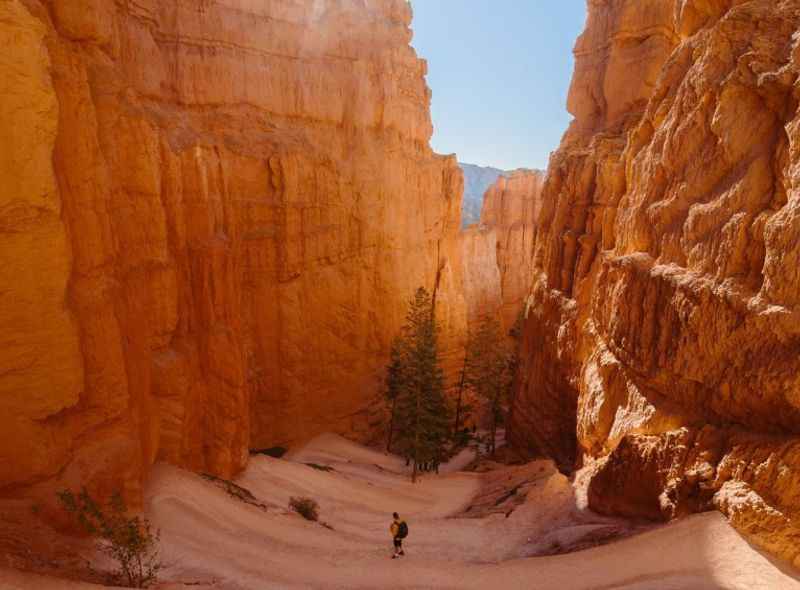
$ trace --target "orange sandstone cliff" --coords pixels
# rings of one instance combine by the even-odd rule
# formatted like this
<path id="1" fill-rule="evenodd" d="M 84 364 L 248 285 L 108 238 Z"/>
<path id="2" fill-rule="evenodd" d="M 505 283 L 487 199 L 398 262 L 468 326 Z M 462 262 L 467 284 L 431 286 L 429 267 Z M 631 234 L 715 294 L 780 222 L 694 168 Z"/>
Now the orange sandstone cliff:
<path id="1" fill-rule="evenodd" d="M 522 372 L 514 397 L 509 436 L 518 447 L 553 456 L 565 471 L 584 464 L 591 471 L 590 506 L 602 512 L 665 520 L 698 510 L 719 509 L 749 538 L 800 566 L 800 150 L 800 84 L 800 3 L 796 0 L 590 0 L 586 30 L 575 45 L 576 65 L 568 106 L 575 119 L 551 161 L 542 196 L 542 210 L 533 247 L 534 283 L 524 327 Z"/>
<path id="2" fill-rule="evenodd" d="M 516 170 L 507 177 L 501 177 L 486 191 L 483 201 L 480 222 L 461 231 L 461 258 L 463 266 L 463 293 L 466 306 L 467 334 L 477 329 L 484 318 L 495 318 L 499 321 L 502 332 L 510 337 L 518 324 L 518 319 L 523 311 L 533 278 L 532 257 L 532 244 L 537 230 L 538 216 L 541 210 L 541 191 L 544 172 L 531 170 Z M 471 392 L 459 387 L 453 394 L 466 393 L 466 400 L 475 408 L 483 408 L 484 403 Z M 476 424 L 488 427 L 489 415 L 479 410 L 472 416 Z M 458 370 L 454 376 L 460 377 Z"/>
<path id="3" fill-rule="evenodd" d="M 481 226 L 494 229 L 496 236 L 496 257 L 500 275 L 501 323 L 506 332 L 513 328 L 523 308 L 532 284 L 534 273 L 532 254 L 542 208 L 541 194 L 545 176 L 544 172 L 536 170 L 518 170 L 505 177 L 501 177 L 486 193 L 481 214 Z"/>
<path id="4" fill-rule="evenodd" d="M 537 170 L 517 170 L 505 177 L 501 177 L 487 190 L 483 201 L 480 222 L 463 230 L 461 235 L 464 272 L 464 296 L 467 307 L 468 326 L 474 326 L 479 319 L 487 316 L 498 317 L 505 332 L 512 330 L 523 308 L 534 277 L 532 261 L 533 246 L 542 207 L 541 194 L 545 173 Z"/>
<path id="5" fill-rule="evenodd" d="M 484 317 L 498 317 L 502 308 L 501 276 L 497 258 L 497 235 L 494 228 L 475 224 L 461 231 L 461 258 L 463 266 L 463 283 L 468 328 L 474 329 Z"/>
<path id="6" fill-rule="evenodd" d="M 244 466 L 249 448 L 292 443 L 327 429 L 366 440 L 384 419 L 377 397 L 391 337 L 402 323 L 406 302 L 419 284 L 435 291 L 448 367 L 459 365 L 465 322 L 459 239 L 462 178 L 454 158 L 432 154 L 426 67 L 409 46 L 411 11 L 406 0 L 197 0 L 114 2 L 107 0 L 0 0 L 0 265 L 0 497 L 52 497 L 56 488 L 86 483 L 103 493 L 119 488 L 135 499 L 152 462 L 162 460 L 228 477 Z"/>

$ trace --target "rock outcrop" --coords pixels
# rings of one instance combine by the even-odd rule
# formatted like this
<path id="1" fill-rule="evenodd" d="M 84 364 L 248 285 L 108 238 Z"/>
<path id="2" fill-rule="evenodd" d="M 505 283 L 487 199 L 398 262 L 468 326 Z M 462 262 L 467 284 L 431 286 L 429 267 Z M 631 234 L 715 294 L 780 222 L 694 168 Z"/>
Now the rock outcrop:
<path id="1" fill-rule="evenodd" d="M 576 44 L 576 66 L 568 104 L 575 119 L 550 163 L 533 250 L 534 282 L 524 329 L 523 364 L 514 400 L 509 437 L 520 448 L 554 457 L 564 471 L 584 463 L 595 471 L 589 494 L 592 507 L 602 512 L 667 519 L 689 512 L 717 508 L 754 541 L 800 566 L 800 178 L 800 85 L 800 3 L 796 0 L 590 0 L 586 30 Z"/>
<path id="2" fill-rule="evenodd" d="M 480 319 L 487 316 L 499 317 L 504 332 L 508 333 L 514 326 L 524 308 L 533 278 L 532 255 L 538 220 L 542 207 L 541 190 L 545 175 L 543 171 L 521 169 L 511 172 L 506 176 L 499 176 L 487 190 L 483 199 L 480 222 L 462 231 L 462 259 L 464 267 L 464 295 L 467 307 L 468 326 L 475 326 Z"/>
<path id="3" fill-rule="evenodd" d="M 484 226 L 474 225 L 462 231 L 461 238 L 464 290 L 464 296 L 466 303 L 467 325 L 470 330 L 476 328 L 482 319 L 488 317 L 500 317 L 503 305 L 501 285 L 502 279 L 497 259 L 497 234 L 494 228 Z"/>
<path id="4" fill-rule="evenodd" d="M 539 218 L 542 210 L 541 194 L 545 175 L 543 171 L 519 169 L 500 179 L 486 191 L 481 214 L 481 226 L 494 229 L 496 236 L 496 255 L 500 276 L 501 309 L 500 314 L 502 326 L 507 333 L 513 328 L 523 310 L 534 277 L 533 258 L 533 245 L 537 234 Z"/>
<path id="5" fill-rule="evenodd" d="M 459 366 L 465 321 L 459 237 L 462 176 L 454 157 L 436 156 L 430 149 L 429 91 L 424 81 L 425 65 L 409 46 L 411 11 L 406 0 L 198 0 L 115 2 L 104 0 L 0 0 L 0 128 L 0 339 L 0 496 L 53 498 L 57 487 L 87 483 L 100 494 L 119 488 L 135 500 L 152 462 L 162 460 L 228 478 L 246 463 L 249 448 L 291 443 L 329 429 L 362 440 L 374 434 L 384 416 L 376 399 L 391 338 L 403 321 L 406 302 L 420 284 L 435 291 L 448 367 Z"/>

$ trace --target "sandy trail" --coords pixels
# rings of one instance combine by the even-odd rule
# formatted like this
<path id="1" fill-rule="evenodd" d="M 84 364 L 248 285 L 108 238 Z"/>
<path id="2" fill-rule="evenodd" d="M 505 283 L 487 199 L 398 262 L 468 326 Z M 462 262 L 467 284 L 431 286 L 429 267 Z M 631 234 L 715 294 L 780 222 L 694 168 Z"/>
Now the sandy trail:
<path id="1" fill-rule="evenodd" d="M 440 476 L 425 475 L 418 484 L 409 483 L 403 460 L 355 445 L 337 436 L 324 435 L 282 460 L 257 457 L 237 483 L 251 490 L 261 500 L 283 508 L 292 495 L 308 495 L 318 500 L 322 519 L 334 527 L 332 531 L 276 509 L 266 513 L 237 502 L 195 476 L 166 466 L 159 469 L 150 493 L 151 515 L 162 529 L 173 577 L 193 580 L 216 579 L 220 588 L 249 588 L 584 588 L 800 588 L 799 584 L 752 548 L 716 514 L 701 515 L 630 539 L 578 553 L 539 558 L 505 561 L 554 531 L 565 544 L 580 526 L 571 511 L 576 499 L 568 479 L 541 465 L 541 477 L 530 485 L 526 502 L 506 518 L 502 513 L 479 519 L 456 518 L 480 492 L 484 475 L 451 471 L 445 465 Z M 397 510 L 408 520 L 411 530 L 405 559 L 391 561 L 388 528 L 391 512 Z M 329 472 L 312 468 L 308 463 L 334 468 Z M 457 457 L 459 465 L 471 457 Z"/>
<path id="2" fill-rule="evenodd" d="M 235 481 L 269 506 L 266 511 L 234 498 L 219 487 L 197 475 L 165 465 L 157 467 L 148 491 L 148 513 L 162 533 L 162 555 L 166 564 L 164 588 L 182 588 L 190 582 L 195 589 L 352 588 L 532 588 L 568 590 L 595 589 L 800 589 L 800 582 L 747 543 L 716 513 L 699 515 L 627 539 L 575 553 L 522 559 L 550 544 L 566 546 L 595 528 L 615 525 L 613 520 L 585 514 L 570 483 L 545 462 L 483 474 L 452 471 L 472 457 L 460 456 L 438 476 L 427 475 L 417 484 L 409 483 L 403 460 L 356 445 L 334 435 L 325 435 L 281 459 L 254 457 L 245 473 Z M 481 518 L 457 517 L 485 493 L 488 476 L 496 484 L 521 476 L 525 478 L 525 500 L 507 516 L 501 513 Z M 53 588 L 75 590 L 95 587 L 0 571 L 0 588 Z M 391 561 L 390 516 L 395 509 L 410 522 L 407 557 Z M 285 509 L 290 496 L 310 495 L 320 503 L 320 518 L 335 529 L 306 521 Z M 308 463 L 330 467 L 332 472 L 312 467 Z"/>

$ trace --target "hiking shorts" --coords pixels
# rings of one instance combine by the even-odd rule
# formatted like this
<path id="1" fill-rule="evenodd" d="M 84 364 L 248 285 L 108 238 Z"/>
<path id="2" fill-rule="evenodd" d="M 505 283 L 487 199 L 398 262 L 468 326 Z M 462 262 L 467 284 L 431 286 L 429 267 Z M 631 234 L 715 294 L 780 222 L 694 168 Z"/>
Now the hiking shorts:
<path id="1" fill-rule="evenodd" d="M 402 546 L 402 538 L 398 537 L 394 537 L 394 547 L 397 548 L 401 548 Z"/>

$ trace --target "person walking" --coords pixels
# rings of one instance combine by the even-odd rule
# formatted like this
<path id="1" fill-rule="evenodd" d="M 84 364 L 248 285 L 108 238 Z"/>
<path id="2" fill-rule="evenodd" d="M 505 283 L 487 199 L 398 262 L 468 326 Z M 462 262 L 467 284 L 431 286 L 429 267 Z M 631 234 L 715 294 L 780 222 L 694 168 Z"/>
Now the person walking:
<path id="1" fill-rule="evenodd" d="M 408 536 L 408 526 L 406 522 L 400 518 L 398 512 L 393 512 L 393 520 L 390 526 L 390 532 L 393 538 L 394 548 L 394 553 L 391 558 L 394 559 L 405 555 L 402 545 L 402 540 Z"/>

